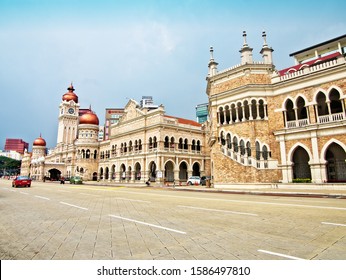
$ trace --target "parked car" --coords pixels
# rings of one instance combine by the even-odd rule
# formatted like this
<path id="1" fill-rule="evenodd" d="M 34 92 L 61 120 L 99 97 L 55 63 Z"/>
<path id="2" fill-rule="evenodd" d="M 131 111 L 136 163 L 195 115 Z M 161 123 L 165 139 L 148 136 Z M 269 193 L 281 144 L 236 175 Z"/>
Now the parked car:
<path id="1" fill-rule="evenodd" d="M 201 178 L 198 176 L 190 176 L 187 181 L 187 185 L 197 185 L 195 184 L 199 185 L 201 181 Z"/>
<path id="2" fill-rule="evenodd" d="M 83 182 L 82 183 L 82 178 L 79 176 L 72 176 L 70 179 L 70 184 L 82 184 Z"/>
<path id="3" fill-rule="evenodd" d="M 202 176 L 201 179 L 201 185 L 205 185 L 203 186 L 207 185 L 207 181 L 209 181 L 210 183 L 211 177 L 209 176 Z"/>
<path id="4" fill-rule="evenodd" d="M 14 178 L 12 182 L 12 187 L 19 187 L 17 186 L 24 187 L 31 187 L 31 183 L 32 181 L 30 177 L 26 176 L 18 176 Z"/>

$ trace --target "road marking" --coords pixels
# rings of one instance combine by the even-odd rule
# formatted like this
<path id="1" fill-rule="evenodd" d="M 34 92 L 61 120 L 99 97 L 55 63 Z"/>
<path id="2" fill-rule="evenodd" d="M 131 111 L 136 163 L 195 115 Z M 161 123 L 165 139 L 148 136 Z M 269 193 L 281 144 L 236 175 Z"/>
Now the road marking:
<path id="1" fill-rule="evenodd" d="M 290 259 L 297 260 L 304 260 L 304 259 L 292 256 L 279 253 L 269 251 L 263 250 L 259 249 L 261 250 L 258 250 L 258 252 L 266 253 L 267 254 L 274 255 Z"/>
<path id="2" fill-rule="evenodd" d="M 245 215 L 254 216 L 258 216 L 257 214 L 242 212 L 233 211 L 225 210 L 214 209 L 204 208 L 190 206 L 178 205 L 178 207 L 194 209 L 199 210 L 211 211 L 216 212 L 227 213 L 234 214 Z"/>
<path id="3" fill-rule="evenodd" d="M 325 206 L 308 205 L 296 204 L 285 203 L 267 202 L 253 201 L 243 200 L 221 199 L 205 198 L 189 196 L 168 195 L 151 193 L 135 192 L 127 191 L 123 191 L 121 192 L 127 193 L 138 194 L 156 196 L 160 196 L 173 198 L 188 199 L 203 200 L 216 201 L 231 202 L 249 204 L 271 205 L 282 206 L 298 207 L 309 208 L 323 209 L 332 210 L 341 210 L 346 211 L 346 208 L 339 207 Z"/>
<path id="4" fill-rule="evenodd" d="M 21 194 L 28 195 L 29 193 L 24 192 L 20 191 Z"/>
<path id="5" fill-rule="evenodd" d="M 121 217 L 122 216 L 111 215 L 111 214 L 108 216 L 115 218 L 132 222 L 149 226 L 161 229 L 178 233 L 185 234 L 187 233 L 185 232 L 169 228 L 156 225 L 135 220 L 127 218 Z"/>
<path id="6" fill-rule="evenodd" d="M 75 205 L 60 201 L 60 203 L 65 205 L 73 207 L 84 210 L 88 210 L 88 208 L 86 208 Z"/>
<path id="7" fill-rule="evenodd" d="M 99 197 L 100 195 L 91 194 L 85 193 L 80 193 L 78 194 L 89 196 Z"/>
<path id="8" fill-rule="evenodd" d="M 51 199 L 46 197 L 35 195 L 35 197 L 46 200 L 50 200 Z"/>
<path id="9" fill-rule="evenodd" d="M 71 191 L 62 190 L 58 190 L 58 192 L 60 192 L 71 193 Z"/>
<path id="10" fill-rule="evenodd" d="M 116 198 L 116 200 L 121 200 L 130 201 L 139 202 L 148 203 L 152 203 L 150 201 L 138 200 L 134 199 L 120 198 Z"/>
<path id="11" fill-rule="evenodd" d="M 346 228 L 346 224 L 333 223 L 327 222 L 320 222 L 323 224 L 328 225 L 341 226 L 345 226 Z"/>

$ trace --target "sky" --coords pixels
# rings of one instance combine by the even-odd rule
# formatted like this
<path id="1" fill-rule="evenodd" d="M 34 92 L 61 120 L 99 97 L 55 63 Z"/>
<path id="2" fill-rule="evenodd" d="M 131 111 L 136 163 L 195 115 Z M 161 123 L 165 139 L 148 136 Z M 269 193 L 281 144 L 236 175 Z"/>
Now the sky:
<path id="1" fill-rule="evenodd" d="M 254 61 L 261 61 L 260 51 L 263 43 L 262 31 L 266 31 L 268 45 L 274 49 L 273 60 L 278 71 L 295 64 L 289 54 L 321 42 L 346 34 L 346 20 L 344 15 L 346 0 L 310 1 L 198 0 L 174 1 L 106 0 L 0 0 L 0 90 L 1 102 L 0 149 L 4 148 L 6 138 L 20 138 L 29 143 L 29 152 L 32 148 L 32 142 L 41 134 L 49 148 L 56 146 L 59 108 L 62 96 L 72 81 L 82 109 L 92 107 L 100 120 L 100 124 L 104 124 L 105 108 L 123 108 L 131 97 L 139 102 L 142 96 L 153 96 L 155 104 L 165 106 L 166 114 L 195 120 L 195 106 L 208 101 L 206 93 L 206 79 L 210 55 L 209 49 L 212 45 L 219 71 L 240 63 L 240 49 L 243 43 L 242 32 L 247 31 L 247 42 L 253 49 Z"/>

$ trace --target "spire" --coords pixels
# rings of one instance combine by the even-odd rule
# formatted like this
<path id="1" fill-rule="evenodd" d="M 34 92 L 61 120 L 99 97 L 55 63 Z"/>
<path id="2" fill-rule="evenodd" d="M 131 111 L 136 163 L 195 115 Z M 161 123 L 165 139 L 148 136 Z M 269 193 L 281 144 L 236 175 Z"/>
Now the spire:
<path id="1" fill-rule="evenodd" d="M 213 56 L 213 52 L 214 52 L 212 45 L 210 48 L 210 58 L 208 66 L 209 69 L 208 76 L 212 76 L 216 74 L 217 72 L 217 67 L 218 63 L 216 62 L 215 61 Z"/>
<path id="2" fill-rule="evenodd" d="M 266 33 L 264 30 L 262 33 L 263 40 L 263 44 L 262 48 L 260 52 L 261 55 L 262 53 L 263 62 L 266 64 L 272 64 L 273 62 L 272 57 L 272 53 L 274 50 L 270 47 L 268 46 L 266 38 Z"/>
<path id="3" fill-rule="evenodd" d="M 66 89 L 72 92 L 76 89 L 73 88 L 73 84 L 71 80 L 70 86 Z"/>
<path id="4" fill-rule="evenodd" d="M 244 39 L 243 46 L 240 51 L 241 55 L 241 64 L 249 64 L 253 63 L 252 52 L 253 49 L 248 46 L 247 41 L 247 36 L 246 31 L 243 31 L 243 37 Z"/>
<path id="5" fill-rule="evenodd" d="M 266 37 L 266 33 L 264 30 L 262 33 L 263 41 L 264 39 L 263 47 L 267 47 L 268 45 L 267 44 Z"/>
<path id="6" fill-rule="evenodd" d="M 246 31 L 243 31 L 243 37 L 244 41 L 243 44 L 243 48 L 245 47 L 249 47 L 248 46 L 246 38 L 247 36 Z"/>

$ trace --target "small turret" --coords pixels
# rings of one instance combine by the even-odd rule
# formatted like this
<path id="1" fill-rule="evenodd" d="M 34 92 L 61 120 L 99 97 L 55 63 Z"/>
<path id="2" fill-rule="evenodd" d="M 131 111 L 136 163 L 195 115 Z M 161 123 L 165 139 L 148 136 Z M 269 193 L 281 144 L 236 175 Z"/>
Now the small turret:
<path id="1" fill-rule="evenodd" d="M 273 49 L 267 45 L 266 36 L 266 32 L 264 31 L 263 30 L 262 35 L 264 41 L 263 46 L 260 52 L 261 55 L 262 53 L 263 62 L 266 64 L 271 64 L 273 63 L 272 56 Z"/>
<path id="2" fill-rule="evenodd" d="M 241 64 L 249 64 L 253 63 L 252 51 L 253 49 L 248 46 L 246 38 L 246 31 L 243 31 L 243 35 L 244 41 L 243 46 L 239 52 L 241 53 Z"/>
<path id="3" fill-rule="evenodd" d="M 208 75 L 211 76 L 215 75 L 217 72 L 217 67 L 218 63 L 216 62 L 215 61 L 213 55 L 213 48 L 211 45 L 210 50 L 210 59 L 208 65 L 209 70 Z"/>

